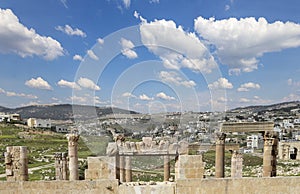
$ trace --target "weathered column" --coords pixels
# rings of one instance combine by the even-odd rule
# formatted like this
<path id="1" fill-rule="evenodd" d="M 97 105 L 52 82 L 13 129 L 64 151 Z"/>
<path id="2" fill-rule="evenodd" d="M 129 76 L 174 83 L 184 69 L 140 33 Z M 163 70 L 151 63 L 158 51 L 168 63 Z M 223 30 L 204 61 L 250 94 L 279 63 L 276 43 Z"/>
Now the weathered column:
<path id="1" fill-rule="evenodd" d="M 55 174 L 56 180 L 68 180 L 68 176 L 66 175 L 68 175 L 67 160 L 67 155 L 66 153 L 62 153 L 58 152 L 59 153 L 55 153 L 54 157 L 55 159 Z"/>
<path id="2" fill-rule="evenodd" d="M 241 153 L 238 153 L 238 151 L 234 151 L 232 152 L 231 163 L 231 177 L 234 178 L 242 178 L 243 159 L 243 157 Z"/>
<path id="3" fill-rule="evenodd" d="M 126 156 L 125 159 L 125 175 L 126 173 L 125 177 L 125 181 L 127 182 L 131 182 L 132 180 L 132 171 L 131 160 L 131 156 Z"/>
<path id="4" fill-rule="evenodd" d="M 169 155 L 165 155 L 164 158 L 164 181 L 169 181 L 170 175 L 170 157 Z"/>
<path id="5" fill-rule="evenodd" d="M 224 175 L 225 165 L 224 167 L 225 161 L 225 142 L 226 134 L 222 133 L 218 134 L 217 133 L 216 148 L 215 167 L 215 177 L 218 178 L 223 178 L 225 174 Z"/>
<path id="6" fill-rule="evenodd" d="M 78 168 L 78 145 L 79 135 L 77 134 L 69 134 L 67 135 L 68 141 L 68 147 L 69 165 L 69 174 L 70 172 L 69 179 L 70 181 L 77 180 L 79 179 Z"/>
<path id="7" fill-rule="evenodd" d="M 120 182 L 125 182 L 125 156 L 118 156 L 120 157 L 119 160 L 120 174 Z"/>
<path id="8" fill-rule="evenodd" d="M 277 160 L 276 162 L 277 148 L 278 141 L 277 136 L 277 134 L 272 132 L 266 132 L 264 136 L 264 146 L 263 165 L 263 177 L 272 177 L 276 176 L 276 166 Z"/>
<path id="9" fill-rule="evenodd" d="M 5 154 L 5 158 L 7 181 L 28 181 L 29 177 L 28 176 L 28 162 L 27 147 L 23 146 L 9 146 L 11 147 L 7 147 L 7 151 Z"/>

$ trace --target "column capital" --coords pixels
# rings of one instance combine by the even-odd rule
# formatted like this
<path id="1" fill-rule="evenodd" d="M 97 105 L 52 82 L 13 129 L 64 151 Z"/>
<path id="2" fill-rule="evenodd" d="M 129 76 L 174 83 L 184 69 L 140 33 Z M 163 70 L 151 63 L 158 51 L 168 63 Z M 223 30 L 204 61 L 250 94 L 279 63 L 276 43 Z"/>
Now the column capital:
<path id="1" fill-rule="evenodd" d="M 224 144 L 225 142 L 226 134 L 224 133 L 216 133 L 216 144 Z"/>
<path id="2" fill-rule="evenodd" d="M 80 135 L 76 134 L 67 134 L 67 138 L 69 143 L 69 146 L 75 146 L 75 143 L 77 143 L 79 139 Z"/>

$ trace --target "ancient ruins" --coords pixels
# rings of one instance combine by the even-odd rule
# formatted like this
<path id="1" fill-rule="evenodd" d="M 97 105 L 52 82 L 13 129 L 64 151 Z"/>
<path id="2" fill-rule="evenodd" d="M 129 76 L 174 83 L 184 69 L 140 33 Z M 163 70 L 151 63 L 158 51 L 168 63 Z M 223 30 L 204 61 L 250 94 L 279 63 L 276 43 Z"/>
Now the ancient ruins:
<path id="1" fill-rule="evenodd" d="M 7 181 L 0 182 L 0 193 L 31 193 L 110 193 L 118 193 L 122 194 L 137 193 L 165 193 L 175 194 L 214 193 L 295 193 L 300 189 L 299 183 L 300 178 L 296 177 L 276 177 L 276 161 L 278 142 L 277 134 L 272 131 L 273 127 L 272 123 L 224 123 L 220 131 L 216 136 L 215 178 L 206 179 L 204 176 L 204 165 L 201 154 L 195 155 L 188 155 L 188 143 L 183 141 L 181 142 L 171 142 L 167 140 L 162 140 L 158 142 L 149 137 L 144 137 L 141 142 L 127 142 L 122 138 L 116 138 L 116 141 L 108 144 L 106 156 L 88 157 L 88 167 L 85 171 L 85 180 L 78 181 L 78 141 L 80 137 L 78 134 L 70 134 L 67 136 L 68 140 L 68 154 L 64 153 L 55 153 L 55 163 L 56 181 L 48 181 L 28 182 L 28 167 L 27 148 L 20 146 L 7 147 L 5 158 Z M 232 155 L 231 160 L 231 177 L 225 178 L 224 171 L 224 161 L 226 146 L 225 141 L 226 133 L 236 131 L 259 132 L 264 133 L 263 178 L 242 178 L 243 160 L 243 155 L 236 150 L 231 150 Z M 138 182 L 136 183 L 132 182 L 132 158 L 138 156 L 159 156 L 164 158 L 164 182 Z M 170 178 L 170 161 L 175 158 L 175 181 Z M 290 149 L 284 144 L 281 152 L 283 157 Z M 269 185 L 268 189 L 265 185 Z"/>

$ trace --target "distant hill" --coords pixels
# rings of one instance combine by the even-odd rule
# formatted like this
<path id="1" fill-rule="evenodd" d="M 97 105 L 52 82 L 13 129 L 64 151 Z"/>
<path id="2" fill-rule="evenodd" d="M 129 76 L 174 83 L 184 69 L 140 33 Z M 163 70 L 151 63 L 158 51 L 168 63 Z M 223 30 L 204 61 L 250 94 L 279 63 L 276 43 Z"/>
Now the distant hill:
<path id="1" fill-rule="evenodd" d="M 236 108 L 231 110 L 231 112 L 252 112 L 254 113 L 270 111 L 276 111 L 289 112 L 294 109 L 299 109 L 300 107 L 300 101 L 294 101 L 290 102 L 285 102 L 276 104 L 268 105 L 253 106 L 243 107 Z"/>
<path id="2" fill-rule="evenodd" d="M 22 118 L 26 119 L 27 118 L 39 118 L 43 119 L 62 120 L 73 120 L 74 118 L 75 117 L 79 119 L 85 119 L 94 118 L 97 114 L 97 116 L 101 116 L 114 113 L 117 114 L 137 114 L 136 112 L 122 109 L 118 108 L 106 107 L 99 107 L 80 105 L 63 104 L 59 105 L 39 105 L 29 106 L 11 109 L 3 107 L 0 107 L 0 112 L 12 113 L 16 113 L 20 114 Z"/>

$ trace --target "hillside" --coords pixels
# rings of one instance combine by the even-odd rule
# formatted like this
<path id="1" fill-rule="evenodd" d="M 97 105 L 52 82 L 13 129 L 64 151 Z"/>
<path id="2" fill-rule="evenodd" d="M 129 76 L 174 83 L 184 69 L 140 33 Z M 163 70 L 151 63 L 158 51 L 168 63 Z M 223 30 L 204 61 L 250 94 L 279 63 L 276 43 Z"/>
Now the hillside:
<path id="1" fill-rule="evenodd" d="M 276 111 L 289 112 L 294 109 L 299 109 L 300 107 L 300 101 L 293 101 L 291 102 L 285 102 L 276 104 L 268 105 L 253 106 L 243 107 L 236 108 L 231 110 L 231 112 L 251 112 L 256 113 L 270 111 L 268 112 Z"/>
<path id="2" fill-rule="evenodd" d="M 62 120 L 73 120 L 75 115 L 77 119 L 86 119 L 95 117 L 95 115 L 101 116 L 114 113 L 117 114 L 136 114 L 136 112 L 132 111 L 130 111 L 118 108 L 106 107 L 99 107 L 80 105 L 62 104 L 60 105 L 41 105 L 29 106 L 12 109 L 7 108 L 3 107 L 0 107 L 0 112 L 13 113 L 17 113 L 21 115 L 23 119 L 30 118 L 39 118 L 43 119 Z"/>

